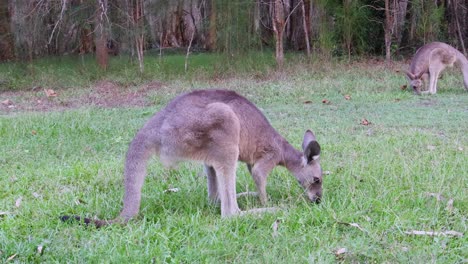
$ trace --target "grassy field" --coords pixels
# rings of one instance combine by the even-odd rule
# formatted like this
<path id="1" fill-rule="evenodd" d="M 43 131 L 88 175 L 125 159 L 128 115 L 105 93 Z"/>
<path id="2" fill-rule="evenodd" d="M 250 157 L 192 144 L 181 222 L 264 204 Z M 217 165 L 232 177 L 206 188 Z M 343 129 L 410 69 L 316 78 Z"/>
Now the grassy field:
<path id="1" fill-rule="evenodd" d="M 159 66 L 147 65 L 147 70 L 156 72 L 153 78 L 148 74 L 130 81 L 135 74 L 128 68 L 111 71 L 104 77 L 132 90 L 148 81 L 163 80 L 164 87 L 148 92 L 146 106 L 112 108 L 87 105 L 48 111 L 0 111 L 0 262 L 83 263 L 330 263 L 338 262 L 391 263 L 467 263 L 468 256 L 468 93 L 464 90 L 459 72 L 452 71 L 439 81 L 439 94 L 432 96 L 416 96 L 399 88 L 406 82 L 404 76 L 394 70 L 408 66 L 401 64 L 388 71 L 380 62 L 370 61 L 345 64 L 319 61 L 311 64 L 291 63 L 283 73 L 274 73 L 267 63 L 245 69 L 236 74 L 234 70 L 224 73 L 214 63 L 208 64 L 203 74 L 192 68 L 189 74 L 183 74 L 183 59 L 167 56 L 165 67 L 177 68 L 170 74 L 156 73 Z M 308 202 L 296 180 L 283 168 L 276 168 L 269 177 L 267 189 L 269 196 L 268 206 L 282 207 L 277 213 L 221 219 L 219 206 L 208 203 L 206 181 L 200 164 L 184 163 L 176 170 L 165 170 L 156 158 L 150 163 L 143 191 L 142 205 L 139 217 L 125 226 L 111 226 L 99 229 L 59 221 L 59 215 L 72 214 L 107 219 L 115 217 L 121 209 L 123 160 L 130 140 L 148 118 L 179 92 L 212 87 L 222 87 L 238 91 L 258 105 L 277 130 L 295 146 L 299 148 L 304 130 L 312 128 L 322 147 L 321 163 L 325 173 L 323 203 L 316 205 Z M 35 83 L 56 89 L 63 101 L 87 92 L 98 77 L 80 73 L 72 62 L 68 61 L 62 68 L 64 79 L 51 77 L 50 69 L 58 69 L 59 62 L 37 67 L 34 79 L 11 76 L 4 72 L 0 75 L 12 89 L 27 89 Z M 254 190 L 254 184 L 243 164 L 238 169 L 237 192 Z M 405 233 L 415 231 L 457 231 L 463 235 L 418 236 Z M 249 209 L 261 206 L 254 196 L 239 199 L 241 209 Z M 28 91 L 18 95 L 7 93 L 0 94 L 1 101 L 12 98 L 16 102 L 31 95 Z M 3 64 L 0 69 L 15 71 L 22 66 Z M 164 192 L 170 188 L 180 188 L 179 192 Z M 217 61 L 201 56 L 200 61 Z"/>

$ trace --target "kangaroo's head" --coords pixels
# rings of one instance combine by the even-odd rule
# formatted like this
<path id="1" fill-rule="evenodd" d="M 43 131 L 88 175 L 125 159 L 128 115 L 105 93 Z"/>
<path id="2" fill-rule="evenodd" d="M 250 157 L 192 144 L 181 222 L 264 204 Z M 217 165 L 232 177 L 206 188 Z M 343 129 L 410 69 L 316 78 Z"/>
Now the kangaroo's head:
<path id="1" fill-rule="evenodd" d="M 419 95 L 421 94 L 421 88 L 423 87 L 423 83 L 422 76 L 424 73 L 425 72 L 422 72 L 418 74 L 414 74 L 408 71 L 406 71 L 406 74 L 408 78 L 410 85 L 415 93 Z"/>
<path id="2" fill-rule="evenodd" d="M 321 199 L 322 195 L 322 170 L 320 164 L 320 146 L 316 140 L 315 136 L 309 129 L 305 133 L 302 145 L 303 152 L 301 165 L 293 173 L 299 182 L 304 188 L 309 199 L 313 202 L 319 203 Z"/>

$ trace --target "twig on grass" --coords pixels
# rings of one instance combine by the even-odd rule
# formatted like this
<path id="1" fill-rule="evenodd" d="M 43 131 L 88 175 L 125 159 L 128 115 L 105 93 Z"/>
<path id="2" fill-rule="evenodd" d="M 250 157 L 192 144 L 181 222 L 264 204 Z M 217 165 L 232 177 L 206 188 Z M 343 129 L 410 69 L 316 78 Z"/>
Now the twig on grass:
<path id="1" fill-rule="evenodd" d="M 462 237 L 463 235 L 463 233 L 451 230 L 449 231 L 438 232 L 436 231 L 424 231 L 413 230 L 409 231 L 406 231 L 405 234 L 412 235 L 417 235 L 436 236 L 441 236 L 441 235 L 445 236 L 449 236 Z"/>

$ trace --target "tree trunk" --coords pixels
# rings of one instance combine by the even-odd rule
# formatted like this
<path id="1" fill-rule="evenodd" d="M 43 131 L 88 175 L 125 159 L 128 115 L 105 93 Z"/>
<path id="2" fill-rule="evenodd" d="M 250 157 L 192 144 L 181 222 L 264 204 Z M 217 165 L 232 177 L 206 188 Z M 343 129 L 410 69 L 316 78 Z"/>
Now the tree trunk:
<path id="1" fill-rule="evenodd" d="M 275 37 L 275 41 L 276 45 L 275 54 L 277 65 L 279 69 L 282 69 L 284 61 L 283 35 L 284 31 L 284 22 L 285 24 L 284 15 L 284 11 L 283 4 L 281 0 L 274 0 L 273 20 L 273 29 Z"/>
<path id="2" fill-rule="evenodd" d="M 14 48 L 11 29 L 10 26 L 10 18 L 12 10 L 8 11 L 8 2 L 6 1 L 0 4 L 0 14 L 7 14 L 0 17 L 0 61 L 10 60 L 14 58 Z"/>
<path id="3" fill-rule="evenodd" d="M 303 17 L 303 23 L 306 46 L 306 51 L 307 57 L 310 57 L 311 52 L 310 49 L 310 41 L 309 37 L 310 33 L 310 20 L 309 16 L 310 10 L 310 0 L 303 0 L 301 4 L 301 6 Z"/>
<path id="4" fill-rule="evenodd" d="M 144 12 L 143 7 L 143 0 L 135 0 L 132 10 L 133 26 L 134 37 L 135 45 L 139 66 L 140 73 L 144 73 L 144 29 L 143 16 Z"/>
<path id="5" fill-rule="evenodd" d="M 216 50 L 217 38 L 217 29 L 216 25 L 217 21 L 217 17 L 216 0 L 211 0 L 209 20 L 209 29 L 207 41 L 207 50 L 212 51 Z"/>
<path id="6" fill-rule="evenodd" d="M 457 0 L 452 0 L 451 7 L 452 5 L 451 11 L 451 17 L 452 23 L 454 28 L 453 33 L 456 37 L 454 38 L 458 39 L 458 41 L 462 50 L 462 51 L 465 55 L 467 54 L 464 41 L 463 32 L 466 32 L 466 27 L 464 31 L 459 20 L 459 13 L 461 13 L 466 12 L 460 4 L 459 6 L 459 1 Z"/>
<path id="7" fill-rule="evenodd" d="M 95 20 L 95 38 L 96 56 L 97 62 L 101 69 L 107 70 L 108 65 L 108 55 L 107 48 L 108 30 L 106 21 L 107 17 L 108 4 L 107 0 L 97 0 L 97 10 Z"/>
<path id="8" fill-rule="evenodd" d="M 392 41 L 393 21 L 394 19 L 393 14 L 393 10 L 390 9 L 391 7 L 390 1 L 396 1 L 394 0 L 385 0 L 385 15 L 384 32 L 385 44 L 386 58 L 386 62 L 387 64 L 391 62 L 391 47 Z"/>
<path id="9" fill-rule="evenodd" d="M 398 0 L 396 1 L 395 2 L 395 9 L 394 7 L 395 12 L 394 17 L 395 15 L 395 21 L 394 19 L 395 25 L 392 27 L 394 27 L 395 43 L 397 47 L 400 47 L 403 34 L 406 17 L 407 11 L 408 0 Z"/>

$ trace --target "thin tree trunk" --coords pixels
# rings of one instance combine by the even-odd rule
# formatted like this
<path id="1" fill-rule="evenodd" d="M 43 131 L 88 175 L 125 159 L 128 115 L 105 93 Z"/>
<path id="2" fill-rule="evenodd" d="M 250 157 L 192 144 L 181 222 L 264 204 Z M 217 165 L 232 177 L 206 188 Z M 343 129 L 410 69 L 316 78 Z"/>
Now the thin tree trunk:
<path id="1" fill-rule="evenodd" d="M 386 58 L 386 62 L 388 65 L 391 61 L 391 46 L 392 42 L 391 39 L 392 37 L 393 19 L 392 11 L 390 9 L 390 0 L 385 0 L 385 13 L 384 34 L 385 42 Z"/>
<path id="2" fill-rule="evenodd" d="M 107 0 L 97 0 L 97 11 L 95 19 L 95 36 L 96 56 L 97 62 L 101 69 L 107 70 L 108 65 L 107 41 L 107 30 L 106 26 L 107 14 L 107 9 L 108 5 Z"/>
<path id="3" fill-rule="evenodd" d="M 140 73 L 144 73 L 144 32 L 142 16 L 143 12 L 143 5 L 142 0 L 136 0 L 135 3 L 133 15 L 133 24 L 135 28 L 135 43 Z"/>
<path id="4" fill-rule="evenodd" d="M 272 18 L 273 18 L 273 30 L 275 35 L 276 43 L 275 55 L 278 68 L 282 69 L 284 61 L 283 35 L 284 31 L 284 13 L 283 4 L 281 0 L 275 0 L 274 5 L 274 11 L 273 9 L 274 14 Z"/>
<path id="5" fill-rule="evenodd" d="M 395 43 L 397 47 L 400 47 L 403 34 L 406 17 L 407 11 L 408 0 L 397 0 L 395 3 L 395 11 L 396 9 L 395 16 L 395 20 L 394 18 L 395 23 L 394 27 L 395 31 L 395 34 L 394 34 L 396 38 Z"/>
<path id="6" fill-rule="evenodd" d="M 10 25 L 11 13 L 13 10 L 12 6 L 10 11 L 9 9 L 7 0 L 6 2 L 0 4 L 0 14 L 7 14 L 7 15 L 0 17 L 0 61 L 10 60 L 14 58 L 14 48 L 11 29 Z"/>
<path id="7" fill-rule="evenodd" d="M 307 13 L 306 10 L 304 0 L 301 0 L 301 7 L 303 16 L 303 20 L 304 34 L 306 45 L 306 51 L 307 57 L 310 57 L 310 50 L 309 33 L 309 25 L 307 22 L 308 11 Z"/>
<path id="8" fill-rule="evenodd" d="M 262 0 L 255 0 L 254 13 L 254 31 L 255 33 L 260 34 L 260 24 L 261 18 L 260 9 L 260 5 Z"/>
<path id="9" fill-rule="evenodd" d="M 188 61 L 190 53 L 190 51 L 192 44 L 195 34 L 195 29 L 192 33 L 192 35 L 188 46 L 187 49 L 185 60 L 185 68 L 184 66 L 185 72 L 187 72 L 188 68 Z"/>
<path id="10" fill-rule="evenodd" d="M 462 50 L 462 51 L 465 55 L 467 54 L 464 43 L 462 32 L 458 18 L 457 5 L 458 7 L 458 1 L 454 0 L 453 1 L 453 9 L 454 7 L 453 13 L 457 29 L 457 34 Z"/>

